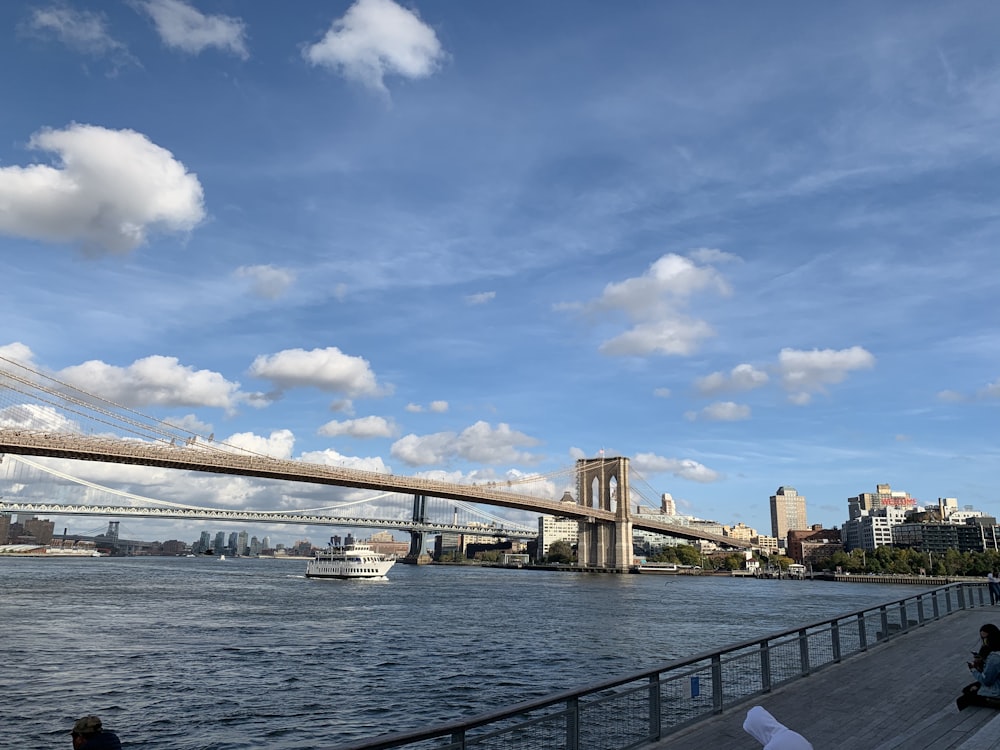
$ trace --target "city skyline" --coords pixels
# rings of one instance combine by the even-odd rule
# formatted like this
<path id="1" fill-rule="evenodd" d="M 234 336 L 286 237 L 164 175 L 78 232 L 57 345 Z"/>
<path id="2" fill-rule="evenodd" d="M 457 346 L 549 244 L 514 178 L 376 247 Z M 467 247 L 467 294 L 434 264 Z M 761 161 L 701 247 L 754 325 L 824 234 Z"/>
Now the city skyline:
<path id="1" fill-rule="evenodd" d="M 905 488 L 923 505 L 945 496 L 1000 516 L 994 481 L 1000 380 L 996 315 L 1000 262 L 990 193 L 999 162 L 994 99 L 1000 56 L 991 36 L 1000 8 L 975 2 L 957 12 L 926 1 L 881 8 L 854 0 L 837 6 L 564 2 L 475 6 L 372 0 L 241 5 L 227 0 L 143 0 L 115 3 L 7 3 L 0 7 L 0 61 L 15 74 L 0 81 L 7 116 L 0 125 L 0 252 L 7 261 L 0 354 L 196 433 L 272 455 L 457 482 L 483 482 L 550 474 L 600 452 L 631 457 L 635 478 L 675 498 L 680 513 L 768 530 L 768 499 L 779 486 L 796 486 L 809 500 L 809 520 L 830 528 L 846 521 L 846 498 L 885 482 Z M 290 509 L 365 500 L 365 493 L 119 465 L 61 464 L 72 474 L 162 500 L 226 508 Z M 137 532 L 182 539 L 183 526 L 156 521 Z M 556 500 L 573 485 L 549 478 L 536 491 Z M 0 409 L 0 424 L 19 423 Z"/>

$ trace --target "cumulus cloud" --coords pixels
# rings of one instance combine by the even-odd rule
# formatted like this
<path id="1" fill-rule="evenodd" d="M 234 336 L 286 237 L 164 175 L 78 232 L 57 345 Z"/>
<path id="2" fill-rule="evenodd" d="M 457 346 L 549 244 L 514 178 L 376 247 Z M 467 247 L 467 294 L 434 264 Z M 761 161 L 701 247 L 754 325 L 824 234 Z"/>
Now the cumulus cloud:
<path id="1" fill-rule="evenodd" d="M 330 437 L 345 436 L 365 439 L 383 437 L 393 437 L 398 434 L 398 427 L 393 421 L 377 416 L 370 416 L 361 418 L 343 421 L 332 420 L 318 428 L 317 434 Z"/>
<path id="2" fill-rule="evenodd" d="M 166 46 L 190 54 L 196 55 L 209 48 L 216 48 L 244 59 L 249 57 L 246 41 L 246 27 L 242 20 L 223 15 L 205 15 L 182 0 L 134 0 L 135 6 L 150 16 L 161 39 Z"/>
<path id="3" fill-rule="evenodd" d="M 379 384 L 367 360 L 345 354 L 335 347 L 311 350 L 295 349 L 284 350 L 275 354 L 257 356 L 250 368 L 250 375 L 271 381 L 280 389 L 299 387 L 313 387 L 325 392 L 341 393 L 350 397 L 382 395 L 385 391 Z"/>
<path id="4" fill-rule="evenodd" d="M 129 52 L 125 44 L 115 39 L 108 29 L 106 17 L 103 13 L 75 9 L 59 4 L 33 9 L 27 21 L 19 29 L 24 34 L 44 39 L 53 39 L 79 53 L 93 57 L 108 57 L 116 67 L 123 64 L 136 62 Z"/>
<path id="5" fill-rule="evenodd" d="M 412 403 L 407 404 L 405 408 L 407 412 L 416 413 L 422 413 L 425 411 L 436 413 L 446 413 L 449 409 L 449 402 L 442 400 L 434 400 L 426 407 L 420 404 Z"/>
<path id="6" fill-rule="evenodd" d="M 453 432 L 443 432 L 422 436 L 410 434 L 395 442 L 390 449 L 392 456 L 412 466 L 443 464 L 455 459 L 484 464 L 515 463 L 530 463 L 536 461 L 537 457 L 520 449 L 537 445 L 539 441 L 525 434 L 511 429 L 509 425 L 501 423 L 495 428 L 483 421 L 479 421 L 457 434 Z"/>
<path id="7" fill-rule="evenodd" d="M 13 342 L 10 344 L 0 346 L 0 357 L 11 360 L 20 364 L 33 368 L 34 366 L 34 353 L 28 346 L 18 342 Z"/>
<path id="8" fill-rule="evenodd" d="M 484 304 L 495 299 L 496 295 L 495 291 L 490 291 L 469 295 L 464 298 L 467 304 L 472 305 L 479 305 Z"/>
<path id="9" fill-rule="evenodd" d="M 111 130 L 97 126 L 74 124 L 62 130 L 45 129 L 31 136 L 30 147 L 59 155 L 57 166 L 40 165 L 0 167 L 0 232 L 42 241 L 76 243 L 91 253 L 127 253 L 145 242 L 150 230 L 189 231 L 205 218 L 201 183 L 172 154 L 133 130 Z"/>
<path id="10" fill-rule="evenodd" d="M 778 366 L 782 380 L 782 385 L 789 394 L 789 400 L 798 405 L 803 405 L 809 402 L 813 393 L 826 391 L 824 386 L 843 382 L 851 371 L 873 368 L 875 364 L 875 357 L 869 352 L 858 345 L 847 349 L 837 350 L 796 350 L 788 348 L 782 349 L 779 355 Z"/>
<path id="11" fill-rule="evenodd" d="M 640 276 L 608 284 L 599 298 L 583 305 L 582 309 L 593 314 L 622 313 L 631 321 L 633 327 L 599 346 L 602 353 L 613 356 L 688 355 L 696 351 L 701 342 L 715 333 L 707 322 L 689 317 L 683 312 L 692 297 L 712 290 L 721 295 L 730 294 L 729 286 L 715 268 L 709 265 L 701 265 L 686 256 L 670 253 L 659 258 Z M 568 310 L 573 306 L 561 306 Z"/>
<path id="12" fill-rule="evenodd" d="M 392 473 L 380 457 L 352 457 L 343 455 L 331 449 L 320 451 L 311 451 L 301 454 L 300 459 L 306 462 L 384 474 Z"/>
<path id="13" fill-rule="evenodd" d="M 227 381 L 219 372 L 199 370 L 180 364 L 176 357 L 153 355 L 136 361 L 124 368 L 93 360 L 60 370 L 58 378 L 79 388 L 120 404 L 135 408 L 152 405 L 169 406 L 217 407 L 231 410 L 244 399 L 238 382 Z"/>
<path id="14" fill-rule="evenodd" d="M 269 436 L 262 436 L 249 432 L 237 433 L 225 438 L 224 443 L 254 453 L 268 456 L 279 459 L 290 459 L 293 454 L 295 439 L 293 433 L 288 429 L 274 430 Z"/>
<path id="15" fill-rule="evenodd" d="M 305 59 L 313 65 L 327 67 L 376 91 L 388 93 L 383 79 L 392 73 L 412 80 L 430 76 L 444 60 L 445 54 L 433 29 L 422 21 L 416 12 L 402 7 L 391 0 L 357 0 L 340 19 L 335 20 L 321 41 L 306 47 L 303 52 Z"/>
<path id="16" fill-rule="evenodd" d="M 81 433 L 79 424 L 69 419 L 51 406 L 30 403 L 8 406 L 0 409 L 0 428 L 19 429 L 33 431 L 46 431 L 66 433 Z"/>
<path id="17" fill-rule="evenodd" d="M 639 453 L 631 459 L 631 465 L 643 474 L 668 473 L 679 478 L 704 483 L 710 483 L 720 479 L 719 474 L 696 461 L 689 459 L 666 458 L 650 453 Z"/>
<path id="18" fill-rule="evenodd" d="M 739 421 L 749 419 L 751 415 L 751 411 L 750 406 L 729 401 L 723 402 L 716 402 L 707 406 L 699 412 L 688 412 L 684 415 L 689 421 L 694 421 L 700 418 L 709 421 Z"/>
<path id="19" fill-rule="evenodd" d="M 727 374 L 720 371 L 714 372 L 707 376 L 697 379 L 695 385 L 699 392 L 703 395 L 714 395 L 720 393 L 746 391 L 758 388 L 766 384 L 769 379 L 767 373 L 748 364 L 740 364 L 735 367 Z"/>
<path id="20" fill-rule="evenodd" d="M 250 283 L 252 291 L 255 295 L 267 299 L 276 299 L 284 295 L 297 278 L 294 271 L 269 265 L 240 266 L 234 273 L 237 278 L 247 279 Z"/>

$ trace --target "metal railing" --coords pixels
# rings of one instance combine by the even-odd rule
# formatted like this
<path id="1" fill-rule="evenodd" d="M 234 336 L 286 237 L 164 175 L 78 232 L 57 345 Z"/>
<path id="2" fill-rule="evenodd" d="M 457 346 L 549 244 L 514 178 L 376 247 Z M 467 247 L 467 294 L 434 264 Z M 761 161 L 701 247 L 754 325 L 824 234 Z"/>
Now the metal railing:
<path id="1" fill-rule="evenodd" d="M 678 660 L 644 671 L 536 699 L 482 715 L 419 730 L 398 732 L 339 746 L 336 750 L 383 750 L 394 748 L 417 750 L 527 750 L 541 747 L 568 750 L 622 750 L 639 747 L 793 680 L 803 677 L 929 622 L 965 609 L 987 606 L 987 589 L 983 583 L 953 583 L 908 597 Z"/>

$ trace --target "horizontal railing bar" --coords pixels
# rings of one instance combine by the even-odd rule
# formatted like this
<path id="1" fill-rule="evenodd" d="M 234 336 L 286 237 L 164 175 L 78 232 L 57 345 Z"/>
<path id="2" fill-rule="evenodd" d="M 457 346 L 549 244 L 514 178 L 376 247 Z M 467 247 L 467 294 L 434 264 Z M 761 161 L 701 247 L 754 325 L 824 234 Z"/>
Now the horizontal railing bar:
<path id="1" fill-rule="evenodd" d="M 961 591 L 978 587 L 979 583 L 962 582 L 947 584 L 915 595 L 894 600 L 741 642 L 681 659 L 664 663 L 652 668 L 530 700 L 467 719 L 457 720 L 417 730 L 406 730 L 338 746 L 336 750 L 385 750 L 452 735 L 547 709 L 652 677 L 662 684 L 684 679 L 711 667 L 711 663 L 730 664 L 753 655 L 752 649 L 764 647 L 769 650 L 794 643 L 805 635 L 806 640 L 830 632 L 833 623 L 844 621 L 854 622 L 859 616 L 901 607 L 955 588 Z M 564 704 L 549 715 L 527 719 L 532 723 L 557 717 L 566 711 Z M 648 688 L 643 685 L 605 697 L 609 700 Z M 593 706 L 606 702 L 603 696 L 586 704 Z M 969 605 L 959 604 L 958 609 L 975 608 L 971 595 Z M 797 674 L 773 683 L 782 684 L 802 675 Z M 835 662 L 829 659 L 815 664 L 816 668 Z M 883 640 L 894 636 L 883 630 Z M 708 663 L 699 668 L 694 666 L 704 662 Z M 901 628 L 898 633 L 905 633 L 907 628 Z M 510 729 L 490 733 L 502 733 Z"/>

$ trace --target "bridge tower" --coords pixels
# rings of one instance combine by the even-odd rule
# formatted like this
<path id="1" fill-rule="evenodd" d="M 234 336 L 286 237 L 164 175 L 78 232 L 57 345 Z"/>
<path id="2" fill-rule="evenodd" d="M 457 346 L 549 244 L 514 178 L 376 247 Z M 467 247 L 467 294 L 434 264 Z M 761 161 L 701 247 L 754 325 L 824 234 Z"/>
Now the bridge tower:
<path id="1" fill-rule="evenodd" d="M 422 564 L 430 562 L 430 558 L 424 551 L 424 532 L 416 530 L 410 531 L 410 546 L 407 555 L 401 562 L 415 564 Z M 426 520 L 426 496 L 419 494 L 413 495 L 413 505 L 412 520 L 416 523 L 424 523 Z"/>
<path id="2" fill-rule="evenodd" d="M 597 568 L 615 572 L 627 572 L 633 557 L 632 524 L 630 517 L 629 476 L 629 459 L 624 457 L 601 457 L 593 459 L 577 459 L 576 466 L 578 489 L 578 504 L 585 507 L 614 512 L 615 521 L 580 520 L 577 561 L 581 566 Z"/>

